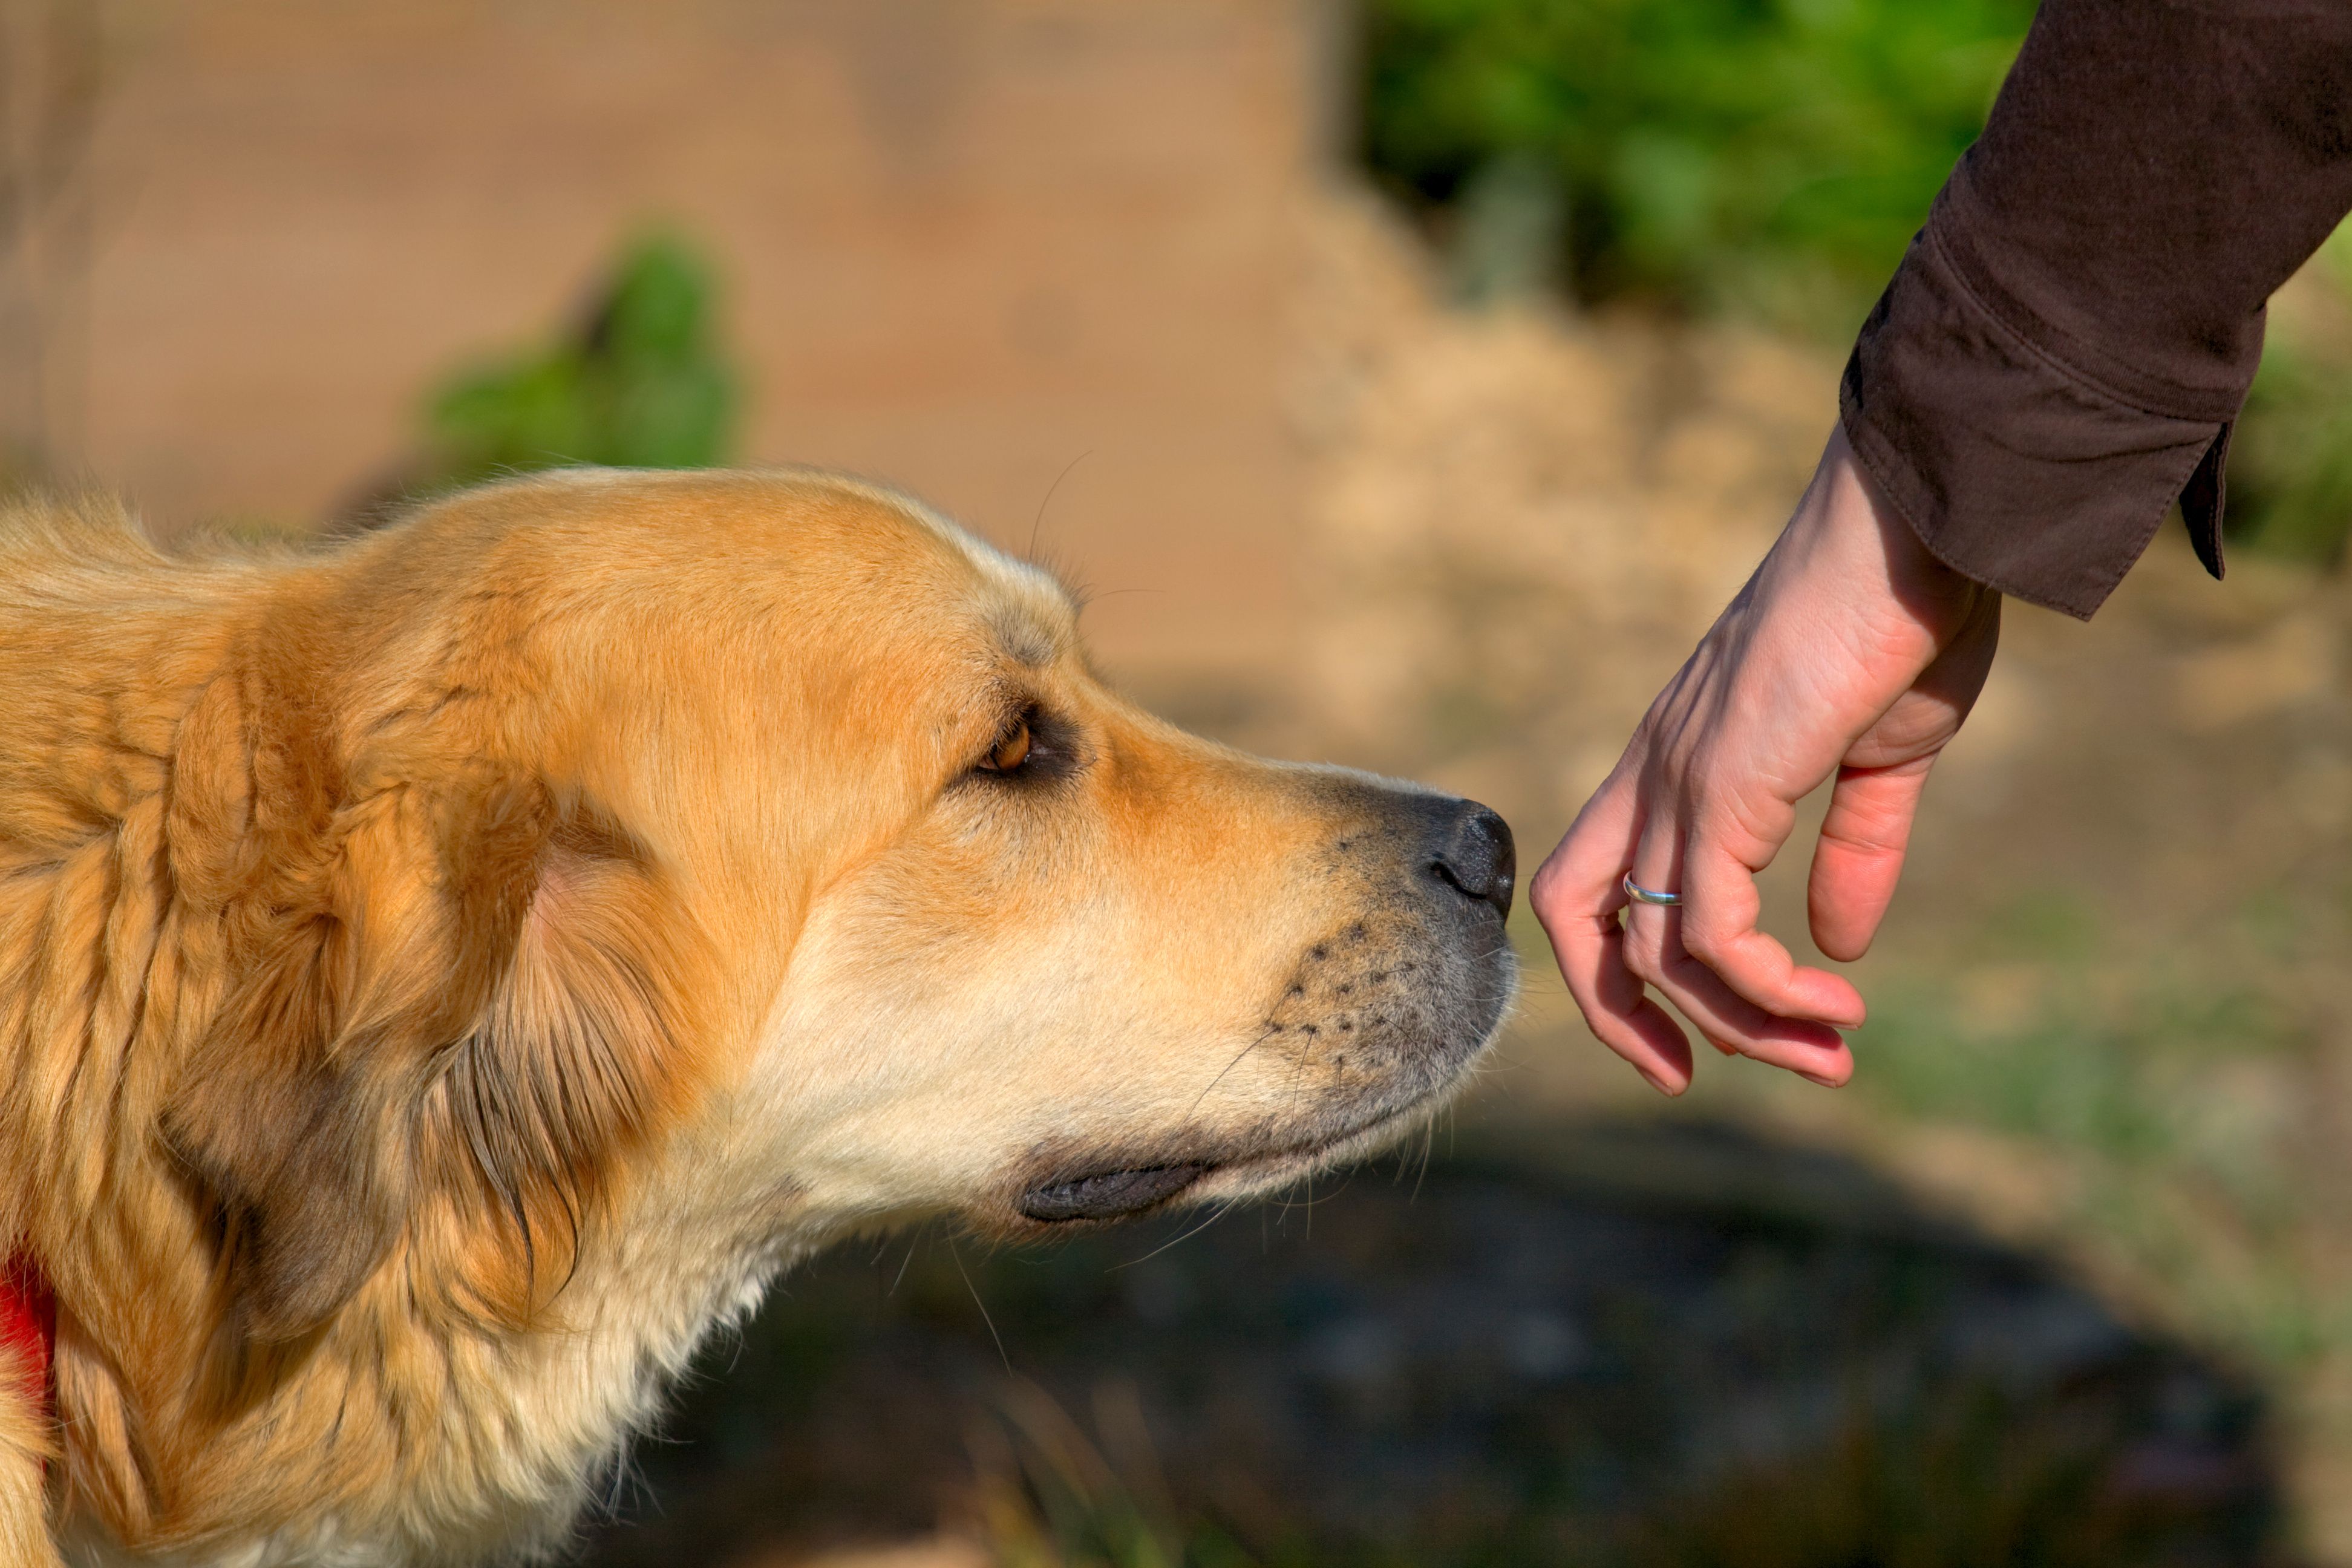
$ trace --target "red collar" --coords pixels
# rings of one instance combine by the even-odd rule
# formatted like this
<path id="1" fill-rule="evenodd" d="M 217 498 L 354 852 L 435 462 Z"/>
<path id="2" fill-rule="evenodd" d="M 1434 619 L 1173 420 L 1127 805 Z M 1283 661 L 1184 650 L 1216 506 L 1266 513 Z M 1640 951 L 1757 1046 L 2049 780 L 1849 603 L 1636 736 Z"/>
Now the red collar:
<path id="1" fill-rule="evenodd" d="M 54 1387 L 51 1375 L 56 1331 L 55 1297 L 38 1263 L 26 1253 L 16 1253 L 0 1269 L 0 1350 L 15 1352 L 26 1390 L 46 1414 L 54 1407 Z"/>

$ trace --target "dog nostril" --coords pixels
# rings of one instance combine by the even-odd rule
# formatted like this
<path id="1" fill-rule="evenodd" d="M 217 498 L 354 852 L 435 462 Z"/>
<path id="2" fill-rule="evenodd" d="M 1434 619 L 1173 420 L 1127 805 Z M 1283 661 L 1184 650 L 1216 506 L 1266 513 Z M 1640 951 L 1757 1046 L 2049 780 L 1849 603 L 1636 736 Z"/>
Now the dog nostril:
<path id="1" fill-rule="evenodd" d="M 1500 916 L 1507 918 L 1514 890 L 1516 866 L 1515 842 L 1508 826 L 1496 812 L 1475 803 L 1465 801 L 1438 829 L 1429 872 L 1466 897 L 1490 904 Z"/>

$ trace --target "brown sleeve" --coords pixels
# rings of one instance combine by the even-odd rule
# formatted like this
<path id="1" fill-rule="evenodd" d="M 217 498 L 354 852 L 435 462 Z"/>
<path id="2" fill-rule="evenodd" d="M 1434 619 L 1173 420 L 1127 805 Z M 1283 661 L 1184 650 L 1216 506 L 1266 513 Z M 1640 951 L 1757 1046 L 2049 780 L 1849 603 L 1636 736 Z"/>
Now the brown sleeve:
<path id="1" fill-rule="evenodd" d="M 1841 418 L 1860 462 L 1933 552 L 1969 576 L 2021 598 L 2088 617 L 2142 552 L 2177 497 L 2208 569 L 2221 574 L 2221 474 L 2230 431 L 2261 355 L 2264 302 L 2352 207 L 2352 0 L 2045 0 L 1981 137 L 1959 163 L 1857 341 L 1841 387 Z"/>

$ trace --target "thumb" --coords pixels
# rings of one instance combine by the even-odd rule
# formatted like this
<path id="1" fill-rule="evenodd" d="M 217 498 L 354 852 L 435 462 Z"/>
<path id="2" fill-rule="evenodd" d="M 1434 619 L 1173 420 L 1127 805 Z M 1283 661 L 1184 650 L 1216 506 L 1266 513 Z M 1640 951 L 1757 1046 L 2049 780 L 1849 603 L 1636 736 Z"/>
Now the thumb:
<path id="1" fill-rule="evenodd" d="M 1895 892 L 1902 870 L 1912 825 L 1935 754 L 1881 769 L 1841 767 L 1811 863 L 1809 883 L 1809 917 L 1814 942 L 1825 955 L 1841 962 L 1852 962 L 1866 953 Z"/>

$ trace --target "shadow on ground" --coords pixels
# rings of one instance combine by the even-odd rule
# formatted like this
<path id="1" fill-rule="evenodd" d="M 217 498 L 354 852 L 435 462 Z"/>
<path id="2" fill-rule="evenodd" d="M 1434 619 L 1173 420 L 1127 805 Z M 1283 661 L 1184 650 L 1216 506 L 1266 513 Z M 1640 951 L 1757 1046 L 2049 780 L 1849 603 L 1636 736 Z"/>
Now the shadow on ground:
<path id="1" fill-rule="evenodd" d="M 1920 1212 L 1866 1168 L 1728 1129 L 1616 1122 L 1370 1173 L 1308 1202 L 1240 1210 L 1192 1235 L 1200 1216 L 1086 1237 L 1050 1249 L 990 1251 L 939 1235 L 837 1251 L 790 1279 L 741 1338 L 710 1352 L 663 1441 L 639 1452 L 635 1491 L 590 1547 L 594 1568 L 789 1560 L 793 1551 L 969 1525 L 980 1492 L 1012 1477 L 1047 1519 L 1089 1489 L 1220 1544 L 1219 1560 L 1270 1563 L 2210 1564 L 2271 1562 L 2279 1509 L 2263 1402 L 2249 1381 L 2184 1345 L 2138 1331 L 2040 1264 Z"/>

